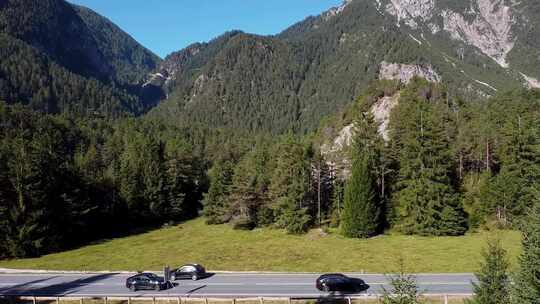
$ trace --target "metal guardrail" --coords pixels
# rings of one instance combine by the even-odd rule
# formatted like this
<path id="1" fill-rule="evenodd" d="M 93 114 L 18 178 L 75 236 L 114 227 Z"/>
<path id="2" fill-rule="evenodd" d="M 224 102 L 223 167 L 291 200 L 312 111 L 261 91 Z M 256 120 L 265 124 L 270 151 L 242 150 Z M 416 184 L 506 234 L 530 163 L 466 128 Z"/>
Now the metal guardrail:
<path id="1" fill-rule="evenodd" d="M 165 301 L 172 302 L 176 304 L 184 304 L 192 302 L 195 300 L 208 304 L 210 302 L 227 302 L 233 304 L 237 304 L 237 302 L 258 302 L 262 304 L 266 301 L 271 302 L 285 302 L 290 304 L 294 301 L 323 300 L 345 300 L 350 304 L 354 301 L 361 300 L 375 300 L 380 304 L 381 295 L 373 294 L 365 294 L 367 295 L 347 296 L 304 297 L 241 297 L 237 298 L 215 297 L 202 297 L 192 296 L 188 297 L 156 296 L 125 297 L 119 296 L 94 296 L 90 295 L 72 296 L 18 296 L 0 295 L 0 299 L 15 299 L 27 301 L 32 301 L 33 304 L 38 304 L 39 301 L 53 301 L 58 304 L 62 301 L 77 301 L 81 304 L 84 304 L 84 300 L 91 300 L 102 299 L 104 304 L 109 304 L 109 301 L 126 301 L 130 304 L 134 301 L 146 301 L 154 304 L 158 301 Z M 427 299 L 440 299 L 441 303 L 448 304 L 451 299 L 466 299 L 472 297 L 472 294 L 425 294 L 421 296 Z"/>

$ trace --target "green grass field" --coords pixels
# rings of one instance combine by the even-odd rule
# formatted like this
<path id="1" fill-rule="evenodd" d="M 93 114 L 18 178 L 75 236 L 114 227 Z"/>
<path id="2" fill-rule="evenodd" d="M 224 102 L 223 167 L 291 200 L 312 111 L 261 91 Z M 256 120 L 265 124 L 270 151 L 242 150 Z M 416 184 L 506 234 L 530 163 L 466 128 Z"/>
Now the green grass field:
<path id="1" fill-rule="evenodd" d="M 7 260 L 0 261 L 0 267 L 31 269 L 72 270 L 160 270 L 166 264 L 174 266 L 189 262 L 197 262 L 206 266 L 209 270 L 323 272 L 330 271 L 353 272 L 391 272 L 396 269 L 396 263 L 402 256 L 409 272 L 472 272 L 476 270 L 481 259 L 481 250 L 489 237 L 498 236 L 509 253 L 512 265 L 515 265 L 520 249 L 520 234 L 515 231 L 486 232 L 470 234 L 460 237 L 425 237 L 394 235 L 386 235 L 367 240 L 346 239 L 334 233 L 325 235 L 315 230 L 303 236 L 291 236 L 280 230 L 268 229 L 259 229 L 252 231 L 235 231 L 228 225 L 206 226 L 203 219 L 197 219 L 179 225 L 129 237 L 107 240 L 77 249 L 33 259 Z"/>

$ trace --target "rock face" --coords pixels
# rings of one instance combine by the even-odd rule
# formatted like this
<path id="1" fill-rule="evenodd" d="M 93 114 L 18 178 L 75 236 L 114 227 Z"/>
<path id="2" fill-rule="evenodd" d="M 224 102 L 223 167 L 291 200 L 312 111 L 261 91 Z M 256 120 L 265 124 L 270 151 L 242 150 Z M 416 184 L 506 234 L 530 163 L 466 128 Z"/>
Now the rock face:
<path id="1" fill-rule="evenodd" d="M 378 133 L 382 136 L 385 141 L 389 141 L 389 133 L 388 126 L 389 124 L 391 111 L 398 105 L 400 95 L 398 91 L 394 96 L 386 96 L 381 98 L 372 106 L 371 111 L 376 121 L 379 125 L 378 129 Z"/>
<path id="2" fill-rule="evenodd" d="M 324 143 L 321 147 L 321 153 L 326 157 L 328 165 L 334 170 L 335 170 L 340 178 L 345 179 L 349 177 L 351 163 L 350 156 L 347 152 L 349 147 L 353 144 L 353 139 L 356 127 L 354 122 L 343 127 L 331 141 Z M 379 125 L 378 132 L 386 142 L 389 140 L 389 131 L 388 127 L 390 120 L 391 111 L 399 104 L 400 92 L 398 92 L 392 96 L 386 96 L 378 99 L 371 108 L 370 111 Z"/>
<path id="3" fill-rule="evenodd" d="M 521 74 L 525 81 L 527 86 L 530 88 L 540 88 L 540 80 L 537 79 L 526 75 L 522 73 Z"/>
<path id="4" fill-rule="evenodd" d="M 514 39 L 512 31 L 512 26 L 515 21 L 510 7 L 505 5 L 503 0 L 477 0 L 471 8 L 474 13 L 474 19 L 469 21 L 462 14 L 448 10 L 444 10 L 441 15 L 443 18 L 444 30 L 448 31 L 453 38 L 475 46 L 485 54 L 490 57 L 503 67 L 508 67 L 509 65 L 506 60 L 507 55 L 514 48 Z"/>
<path id="5" fill-rule="evenodd" d="M 435 6 L 435 0 L 391 0 L 389 4 L 387 4 L 386 9 L 388 13 L 397 17 L 397 21 L 398 27 L 402 21 L 403 22 L 415 30 L 418 26 L 418 21 L 427 21 L 433 17 L 433 13 Z"/>
<path id="6" fill-rule="evenodd" d="M 332 170 L 336 172 L 338 177 L 344 180 L 350 175 L 350 157 L 347 152 L 349 147 L 351 146 L 354 134 L 355 124 L 349 124 L 341 129 L 336 137 L 330 142 L 325 143 L 321 147 L 321 152 L 327 160 L 327 164 Z"/>
<path id="7" fill-rule="evenodd" d="M 431 66 L 427 66 L 413 65 L 394 63 L 390 63 L 383 61 L 380 65 L 379 75 L 379 79 L 394 80 L 398 80 L 403 83 L 407 84 L 416 76 L 424 78 L 429 81 L 434 82 L 441 82 L 441 76 L 435 72 Z"/>
<path id="8" fill-rule="evenodd" d="M 352 3 L 353 0 L 344 0 L 343 4 L 337 7 L 332 8 L 323 14 L 323 18 L 326 20 L 328 20 L 333 17 L 342 13 L 349 4 Z"/>
<path id="9" fill-rule="evenodd" d="M 469 0 L 460 2 L 468 2 L 468 9 L 464 11 L 457 11 L 451 8 L 444 7 L 434 0 L 390 0 L 386 7 L 386 12 L 396 17 L 398 25 L 403 23 L 416 31 L 423 23 L 432 34 L 438 34 L 442 29 L 454 39 L 476 47 L 483 53 L 491 58 L 503 67 L 508 68 L 507 56 L 515 46 L 515 39 L 512 29 L 516 21 L 512 8 L 506 4 L 506 0 Z"/>
<path id="10" fill-rule="evenodd" d="M 352 143 L 352 138 L 354 134 L 354 124 L 350 124 L 342 128 L 337 137 L 335 138 L 331 144 L 326 144 L 322 145 L 321 150 L 323 154 L 335 153 L 343 151 L 347 147 L 349 147 Z"/>

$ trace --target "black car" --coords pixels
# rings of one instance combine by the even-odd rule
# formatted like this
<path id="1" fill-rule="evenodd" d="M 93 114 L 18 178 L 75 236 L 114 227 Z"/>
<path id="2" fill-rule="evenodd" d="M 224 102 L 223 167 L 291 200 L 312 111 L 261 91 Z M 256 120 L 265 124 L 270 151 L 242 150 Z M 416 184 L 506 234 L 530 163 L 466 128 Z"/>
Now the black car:
<path id="1" fill-rule="evenodd" d="M 132 291 L 143 290 L 154 290 L 158 291 L 162 289 L 165 285 L 164 279 L 152 273 L 140 273 L 128 278 L 126 281 L 126 287 Z"/>
<path id="2" fill-rule="evenodd" d="M 176 269 L 172 270 L 170 274 L 170 278 L 172 281 L 180 279 L 187 279 L 198 280 L 198 279 L 206 277 L 207 275 L 206 271 L 204 267 L 198 264 L 186 264 Z"/>
<path id="3" fill-rule="evenodd" d="M 321 291 L 328 292 L 333 292 L 337 291 L 342 292 L 358 292 L 363 291 L 369 288 L 363 280 L 355 278 L 352 278 L 342 274 L 334 273 L 336 274 L 324 274 L 317 278 L 316 283 L 316 288 Z"/>

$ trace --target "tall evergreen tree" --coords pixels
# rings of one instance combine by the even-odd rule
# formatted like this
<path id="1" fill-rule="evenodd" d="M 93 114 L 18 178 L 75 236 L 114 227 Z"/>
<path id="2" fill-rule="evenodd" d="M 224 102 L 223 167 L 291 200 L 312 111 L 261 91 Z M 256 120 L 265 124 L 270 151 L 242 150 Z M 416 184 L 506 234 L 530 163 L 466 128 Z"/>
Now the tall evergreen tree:
<path id="1" fill-rule="evenodd" d="M 510 282 L 508 274 L 509 263 L 507 257 L 507 253 L 498 239 L 490 239 L 487 244 L 487 248 L 483 252 L 483 256 L 484 260 L 479 271 L 475 275 L 479 282 L 480 283 L 473 283 L 474 298 L 467 303 L 473 304 L 510 304 Z"/>
<path id="2" fill-rule="evenodd" d="M 258 210 L 267 204 L 267 191 L 269 180 L 267 173 L 266 174 L 268 157 L 267 152 L 261 149 L 255 149 L 244 156 L 234 170 L 234 174 L 229 198 L 231 206 L 231 212 L 234 216 L 239 217 L 250 222 L 255 223 L 257 220 Z"/>
<path id="3" fill-rule="evenodd" d="M 369 161 L 366 155 L 361 156 L 357 155 L 353 163 L 351 175 L 345 186 L 344 197 L 344 206 L 341 221 L 341 232 L 344 236 L 354 238 L 366 238 L 375 235 L 380 225 L 379 221 L 380 215 L 380 207 L 374 191 L 374 184 L 371 171 L 369 167 Z"/>
<path id="4" fill-rule="evenodd" d="M 370 101 L 370 96 L 366 96 L 360 103 L 359 113 L 355 120 L 355 132 L 353 144 L 353 152 L 368 158 L 368 164 L 374 183 L 374 188 L 376 199 L 379 203 L 380 207 L 380 216 L 378 219 L 380 228 L 388 224 L 388 212 L 390 211 L 388 207 L 389 190 L 391 183 L 394 164 L 390 155 L 390 150 L 385 141 L 388 132 L 387 128 L 382 128 L 381 124 L 376 120 L 371 108 L 373 105 Z M 383 94 L 389 94 L 394 91 L 390 88 L 390 92 L 382 93 Z M 391 85 L 391 83 L 384 83 L 384 85 Z"/>
<path id="5" fill-rule="evenodd" d="M 393 197 L 397 215 L 398 226 L 404 233 L 428 235 L 456 235 L 463 234 L 466 230 L 466 219 L 452 179 L 453 157 L 449 142 L 450 136 L 443 122 L 448 118 L 445 113 L 438 108 L 437 100 L 428 100 L 424 96 L 437 96 L 437 88 L 418 80 L 413 86 L 404 92 L 400 100 L 400 104 L 392 114 L 392 130 L 393 149 L 397 149 L 399 165 L 399 175 Z"/>
<path id="6" fill-rule="evenodd" d="M 538 119 L 529 113 L 520 113 L 513 115 L 509 114 L 508 120 L 501 130 L 502 142 L 500 156 L 501 168 L 499 174 L 493 177 L 490 181 L 488 194 L 485 198 L 487 202 L 490 214 L 495 214 L 500 222 L 506 225 L 515 225 L 519 219 L 525 215 L 527 209 L 532 206 L 529 204 L 534 200 L 533 193 L 540 177 L 540 130 L 538 127 Z"/>
<path id="7" fill-rule="evenodd" d="M 519 258 L 519 268 L 517 273 L 514 278 L 514 282 L 512 290 L 512 303 L 517 304 L 537 304 L 540 298 L 540 198 L 537 194 L 534 204 L 530 209 L 521 228 L 523 237 L 522 242 L 522 252 Z"/>
<path id="8" fill-rule="evenodd" d="M 204 214 L 208 224 L 219 224 L 227 222 L 230 218 L 229 211 L 230 210 L 229 203 L 229 196 L 231 188 L 233 173 L 233 164 L 226 160 L 218 160 L 214 165 L 209 172 L 210 183 L 210 187 L 207 194 L 204 195 L 203 206 L 204 204 Z"/>
<path id="9" fill-rule="evenodd" d="M 311 217 L 308 212 L 308 208 L 310 204 L 306 201 L 307 197 L 310 174 L 308 157 L 304 148 L 292 135 L 287 135 L 278 143 L 275 160 L 274 169 L 269 188 L 270 197 L 275 203 L 275 208 L 277 215 L 277 226 L 284 228 L 290 233 L 299 234 L 307 231 Z"/>

